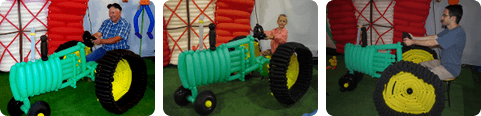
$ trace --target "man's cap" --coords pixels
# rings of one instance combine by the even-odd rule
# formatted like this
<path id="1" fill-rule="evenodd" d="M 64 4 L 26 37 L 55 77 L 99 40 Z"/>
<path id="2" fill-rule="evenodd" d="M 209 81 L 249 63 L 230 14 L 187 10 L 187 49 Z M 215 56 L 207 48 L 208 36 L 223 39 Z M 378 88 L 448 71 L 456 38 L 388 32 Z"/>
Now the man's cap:
<path id="1" fill-rule="evenodd" d="M 112 3 L 114 4 L 108 4 L 107 8 L 111 9 L 109 8 L 112 7 L 112 6 L 120 10 L 121 12 L 122 10 L 121 6 L 117 3 Z"/>

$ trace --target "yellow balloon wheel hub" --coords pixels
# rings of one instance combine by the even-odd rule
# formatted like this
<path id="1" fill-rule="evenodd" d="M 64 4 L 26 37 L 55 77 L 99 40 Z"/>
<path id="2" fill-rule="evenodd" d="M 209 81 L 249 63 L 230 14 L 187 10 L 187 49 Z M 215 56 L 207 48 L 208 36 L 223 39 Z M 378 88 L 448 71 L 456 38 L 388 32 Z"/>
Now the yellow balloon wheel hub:
<path id="1" fill-rule="evenodd" d="M 384 89 L 382 93 L 386 104 L 392 109 L 398 112 L 401 112 L 415 114 L 420 114 L 429 112 L 433 106 L 435 102 L 435 96 L 436 98 L 435 91 L 433 85 L 429 84 L 418 78 L 411 73 L 402 71 L 397 74 L 391 77 L 388 83 L 384 85 Z"/>
<path id="2" fill-rule="evenodd" d="M 212 106 L 212 102 L 210 100 L 206 100 L 208 101 L 205 101 L 205 105 L 208 109 L 209 108 Z"/>
<path id="3" fill-rule="evenodd" d="M 403 53 L 402 56 L 403 58 L 402 59 L 406 61 L 411 61 L 417 64 L 421 63 L 419 62 L 423 62 L 427 61 L 432 60 L 434 59 L 432 54 L 424 50 L 420 49 L 413 49 L 409 50 Z"/>
<path id="4" fill-rule="evenodd" d="M 129 91 L 132 80 L 132 72 L 129 64 L 126 59 L 122 59 L 117 65 L 116 69 L 115 70 L 114 77 L 113 75 L 114 80 L 112 83 L 112 93 L 115 101 L 117 101 L 119 99 Z"/>
<path id="5" fill-rule="evenodd" d="M 36 115 L 38 116 L 44 116 L 44 114 L 43 113 L 39 113 L 39 114 Z"/>
<path id="6" fill-rule="evenodd" d="M 92 52 L 90 47 L 86 46 L 85 49 L 85 55 L 87 55 L 91 53 Z"/>
<path id="7" fill-rule="evenodd" d="M 350 85 L 347 83 L 345 83 L 344 86 L 346 88 Z"/>
<path id="8" fill-rule="evenodd" d="M 295 55 L 294 53 L 291 57 L 291 60 L 290 60 L 288 68 L 286 72 L 287 84 L 289 90 L 295 83 L 298 77 L 299 71 L 299 64 L 296 56 Z"/>

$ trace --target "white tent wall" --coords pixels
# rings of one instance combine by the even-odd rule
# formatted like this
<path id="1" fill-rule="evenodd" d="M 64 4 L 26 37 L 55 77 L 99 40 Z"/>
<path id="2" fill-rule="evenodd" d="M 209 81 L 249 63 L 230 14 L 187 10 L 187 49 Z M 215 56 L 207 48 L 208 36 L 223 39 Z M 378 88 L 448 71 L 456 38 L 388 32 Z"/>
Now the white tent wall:
<path id="1" fill-rule="evenodd" d="M 253 11 L 251 15 L 251 27 L 254 28 L 257 22 L 261 25 L 265 31 L 269 31 L 277 27 L 278 27 L 277 20 L 279 14 L 286 14 L 288 18 L 288 22 L 286 26 L 288 33 L 288 42 L 298 42 L 303 44 L 316 54 L 318 47 L 318 21 L 318 8 L 317 3 L 311 0 L 256 0 L 255 6 Z M 260 43 L 261 50 L 270 49 L 270 40 L 261 40 Z M 255 10 L 257 10 L 257 15 L 259 23 L 256 18 Z"/>
<path id="2" fill-rule="evenodd" d="M 367 29 L 367 37 L 368 45 L 373 45 L 392 44 L 393 42 L 393 38 L 394 30 L 390 30 L 388 33 L 387 31 L 392 28 L 386 28 L 388 27 L 392 27 L 389 22 L 393 24 L 393 20 L 394 8 L 396 2 L 394 1 L 391 5 L 391 0 L 374 0 L 375 6 L 373 4 L 373 8 L 372 17 L 373 21 L 377 21 L 373 24 L 385 26 L 385 27 L 378 26 L 374 26 L 374 30 L 372 33 L 372 41 L 371 38 L 371 29 Z M 370 0 L 353 0 L 353 3 L 356 9 L 360 12 L 362 11 L 362 14 L 367 20 L 361 16 L 360 17 L 358 12 L 355 12 L 356 19 L 358 16 L 358 25 L 362 25 L 361 24 L 365 25 L 369 24 L 371 10 L 370 12 L 370 5 L 368 5 Z M 385 33 L 382 37 L 378 39 L 379 35 L 383 35 L 381 34 Z M 380 16 L 385 12 L 384 17 L 384 18 Z M 374 8 L 378 7 L 376 8 L 380 11 L 379 12 Z M 367 28 L 369 26 L 363 26 Z M 363 10 L 363 9 L 364 7 L 367 7 Z"/>
<path id="3" fill-rule="evenodd" d="M 107 5 L 109 4 L 116 3 L 120 4 L 122 8 L 122 12 L 121 17 L 127 20 L 131 24 L 130 35 L 129 33 L 128 43 L 130 47 L 130 50 L 139 55 L 140 45 L 140 39 L 135 35 L 134 20 L 134 16 L 138 9 L 140 0 L 130 0 L 125 3 L 120 0 L 90 0 L 88 4 L 88 10 L 86 15 L 84 18 L 84 30 L 89 30 L 92 34 L 98 31 L 101 25 L 104 20 L 109 19 L 109 15 Z M 141 30 L 143 30 L 142 37 L 142 48 L 141 57 L 155 56 L 155 28 L 159 26 L 154 26 L 152 33 L 154 37 L 153 40 L 149 38 L 146 33 L 150 24 L 150 20 L 148 15 L 146 11 L 144 11 L 144 16 L 143 29 L 141 29 L 142 18 L 142 14 L 140 14 L 139 18 L 135 20 L 138 20 L 139 24 L 139 34 Z M 152 13 L 155 18 L 155 6 L 151 0 L 149 6 Z M 162 25 L 162 20 L 156 20 L 156 25 Z M 101 46 L 96 46 L 97 48 Z"/>
<path id="4" fill-rule="evenodd" d="M 460 26 L 463 27 L 466 33 L 466 43 L 465 48 L 463 52 L 461 63 L 466 64 L 472 65 L 481 66 L 481 51 L 478 50 L 481 49 L 481 39 L 478 39 L 481 37 L 481 33 L 479 33 L 481 30 L 481 23 L 477 20 L 481 19 L 481 15 L 479 13 L 481 10 L 480 4 L 478 1 L 470 0 L 460 0 L 459 3 L 463 8 L 463 15 L 459 23 Z M 439 33 L 444 30 L 441 26 L 441 17 L 445 9 L 445 7 L 449 5 L 447 0 L 441 0 L 441 2 L 434 1 L 434 13 L 433 10 L 433 3 L 431 6 L 430 13 L 426 21 L 426 31 L 428 35 L 434 35 Z M 439 53 L 440 49 L 436 48 L 435 50 Z"/>
<path id="5" fill-rule="evenodd" d="M 31 51 L 31 42 L 28 38 L 32 39 L 30 35 L 29 35 L 32 28 L 36 29 L 35 41 L 38 42 L 40 41 L 40 36 L 45 35 L 46 31 L 46 27 L 42 24 L 47 24 L 47 17 L 48 7 L 50 3 L 45 0 L 21 0 L 26 5 L 20 4 L 20 15 L 18 9 L 18 5 L 17 1 L 13 0 L 0 0 L 1 3 L 0 8 L 0 14 L 7 17 L 4 20 L 4 17 L 0 17 L 3 21 L 0 25 L 0 42 L 6 47 L 0 46 L 0 71 L 10 71 L 11 66 L 15 65 L 16 63 L 21 61 L 25 61 L 24 58 L 31 60 L 31 54 L 28 53 Z M 24 33 L 22 36 L 22 46 L 20 46 L 20 36 L 17 36 L 19 30 L 17 28 L 22 28 Z M 40 53 L 35 50 L 35 59 L 41 59 Z M 40 51 L 40 44 L 36 44 L 35 47 Z M 37 19 L 33 19 L 32 13 L 35 16 L 38 12 Z M 21 22 L 22 26 L 20 27 L 19 18 L 21 18 Z M 45 6 L 40 12 L 40 10 L 44 4 Z M 12 8 L 8 15 L 7 14 L 10 8 Z M 22 54 L 20 54 L 20 49 L 22 50 Z M 12 39 L 17 38 L 14 40 Z"/>
<path id="6" fill-rule="evenodd" d="M 215 8 L 215 4 L 217 0 L 213 0 L 211 3 L 211 0 L 188 0 L 189 6 L 189 14 L 187 14 L 187 1 L 183 0 L 184 1 L 178 0 L 169 0 L 164 3 L 163 8 L 163 17 L 167 23 L 167 29 L 168 35 L 169 47 L 172 52 L 171 55 L 170 64 L 177 65 L 178 63 L 178 58 L 181 51 L 193 50 L 191 46 L 195 46 L 199 45 L 199 37 L 196 36 L 198 35 L 200 36 L 199 24 L 200 18 L 194 19 L 202 13 L 199 8 L 203 10 L 206 8 L 204 17 L 203 21 L 204 21 L 203 35 L 202 36 L 207 38 L 203 41 L 206 46 L 203 48 L 205 49 L 210 47 L 209 42 L 209 38 L 205 36 L 209 33 L 209 28 L 206 26 L 213 22 L 209 19 L 215 20 L 215 14 L 214 16 Z M 186 30 L 188 25 L 184 22 L 190 21 L 192 27 L 190 30 Z M 172 11 L 176 11 L 174 15 Z M 190 34 L 190 40 L 189 37 L 189 32 Z"/>

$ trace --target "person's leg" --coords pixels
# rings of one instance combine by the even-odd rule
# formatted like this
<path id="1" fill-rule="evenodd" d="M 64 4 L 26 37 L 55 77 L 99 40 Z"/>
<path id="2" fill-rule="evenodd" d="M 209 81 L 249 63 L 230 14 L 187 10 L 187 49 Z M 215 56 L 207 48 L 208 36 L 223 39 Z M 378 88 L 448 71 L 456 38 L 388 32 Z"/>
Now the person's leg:
<path id="1" fill-rule="evenodd" d="M 440 79 L 441 80 L 445 80 L 455 78 L 450 72 L 446 70 L 444 66 L 441 65 L 439 66 L 432 69 L 431 68 L 431 72 L 435 73 Z"/>
<path id="2" fill-rule="evenodd" d="M 86 55 L 86 62 L 92 61 L 96 61 L 102 57 L 106 52 L 106 50 L 101 47 L 93 51 L 91 52 L 93 53 L 89 53 L 91 54 Z M 89 79 L 88 77 L 88 82 L 93 82 L 90 77 Z"/>
<path id="3" fill-rule="evenodd" d="M 102 57 L 106 52 L 106 50 L 101 47 L 97 49 L 91 53 L 86 56 L 86 60 L 87 62 L 91 61 L 95 61 Z"/>
<path id="4" fill-rule="evenodd" d="M 423 66 L 429 68 L 427 69 L 432 69 L 436 67 L 440 66 L 440 60 L 436 59 L 428 61 L 424 62 L 423 62 L 418 63 Z"/>

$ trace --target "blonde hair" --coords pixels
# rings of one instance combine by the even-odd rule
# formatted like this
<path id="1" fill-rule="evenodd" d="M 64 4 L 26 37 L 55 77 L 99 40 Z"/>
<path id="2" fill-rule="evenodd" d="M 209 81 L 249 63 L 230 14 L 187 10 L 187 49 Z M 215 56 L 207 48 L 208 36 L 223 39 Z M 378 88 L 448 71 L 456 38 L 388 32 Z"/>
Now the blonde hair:
<path id="1" fill-rule="evenodd" d="M 286 24 L 288 22 L 287 19 L 287 16 L 285 14 L 281 14 L 278 16 L 278 20 L 277 20 L 278 22 L 281 16 L 282 16 L 286 17 Z"/>

